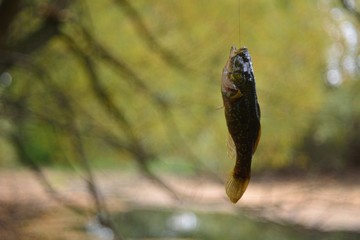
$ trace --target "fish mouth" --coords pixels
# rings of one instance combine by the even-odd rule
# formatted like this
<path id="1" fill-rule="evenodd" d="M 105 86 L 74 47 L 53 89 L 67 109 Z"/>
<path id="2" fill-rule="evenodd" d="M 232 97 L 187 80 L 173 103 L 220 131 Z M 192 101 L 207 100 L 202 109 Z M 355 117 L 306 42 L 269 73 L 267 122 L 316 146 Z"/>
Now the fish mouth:
<path id="1" fill-rule="evenodd" d="M 246 46 L 239 48 L 241 49 L 237 49 L 236 46 L 232 46 L 230 50 L 230 56 L 231 58 L 236 56 L 237 55 L 248 55 L 248 51 L 247 47 L 244 47 Z"/>

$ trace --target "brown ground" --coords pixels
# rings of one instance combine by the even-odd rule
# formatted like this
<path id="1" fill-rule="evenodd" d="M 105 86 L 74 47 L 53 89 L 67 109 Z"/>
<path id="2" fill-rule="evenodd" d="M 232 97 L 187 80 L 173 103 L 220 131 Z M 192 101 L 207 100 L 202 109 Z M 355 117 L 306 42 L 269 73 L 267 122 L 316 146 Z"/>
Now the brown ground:
<path id="1" fill-rule="evenodd" d="M 266 177 L 260 180 L 254 177 L 242 199 L 235 205 L 231 204 L 227 199 L 222 185 L 204 178 L 183 178 L 171 176 L 161 176 L 165 181 L 181 195 L 181 202 L 176 201 L 165 191 L 142 176 L 125 174 L 115 171 L 97 172 L 98 184 L 109 208 L 114 211 L 127 210 L 134 207 L 163 207 L 188 208 L 203 211 L 216 211 L 232 213 L 244 212 L 249 215 L 280 222 L 300 224 L 310 228 L 326 230 L 345 230 L 360 231 L 360 176 L 353 174 L 343 179 L 328 177 L 291 178 L 279 179 L 272 177 Z M 92 238 L 79 229 L 93 217 L 92 211 L 92 201 L 87 193 L 85 184 L 79 174 L 56 171 L 47 171 L 46 174 L 55 188 L 67 199 L 73 203 L 86 209 L 83 215 L 77 214 L 63 207 L 49 197 L 32 173 L 24 170 L 18 171 L 2 170 L 0 174 L 0 240 L 37 240 L 46 239 L 63 240 L 67 239 L 88 240 Z"/>

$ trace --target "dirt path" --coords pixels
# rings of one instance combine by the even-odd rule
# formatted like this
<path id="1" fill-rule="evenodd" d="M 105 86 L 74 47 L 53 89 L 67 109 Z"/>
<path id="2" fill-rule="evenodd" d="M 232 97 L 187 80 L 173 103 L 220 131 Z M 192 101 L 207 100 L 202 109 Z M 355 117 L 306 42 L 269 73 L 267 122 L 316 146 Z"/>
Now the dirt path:
<path id="1" fill-rule="evenodd" d="M 134 207 L 164 207 L 187 208 L 205 211 L 218 211 L 232 213 L 244 212 L 250 216 L 258 217 L 280 222 L 299 224 L 311 228 L 326 230 L 343 230 L 360 231 L 360 178 L 354 175 L 340 181 L 334 178 L 324 177 L 280 180 L 275 178 L 253 179 L 250 184 L 247 191 L 238 204 L 230 204 L 225 195 L 223 186 L 203 178 L 183 178 L 171 176 L 161 176 L 167 183 L 181 195 L 181 202 L 175 200 L 163 190 L 142 176 L 125 174 L 114 171 L 99 172 L 96 176 L 101 191 L 107 202 L 109 208 L 115 211 L 127 210 Z M 16 206 L 33 209 L 33 214 L 27 217 L 42 215 L 35 221 L 37 228 L 22 226 L 25 232 L 35 234 L 42 229 L 42 224 L 46 224 L 46 228 L 52 231 L 62 231 L 61 223 L 74 224 L 89 220 L 92 216 L 91 212 L 82 219 L 69 217 L 70 212 L 63 214 L 65 210 L 49 197 L 32 173 L 24 171 L 0 171 L 0 222 L 11 215 L 16 210 Z M 87 193 L 85 182 L 76 173 L 53 171 L 46 171 L 47 176 L 55 188 L 66 198 L 79 205 L 91 208 L 92 202 Z M 88 237 L 77 236 L 76 240 L 89 239 Z M 47 226 L 52 221 L 52 227 Z M 41 215 L 42 211 L 48 214 Z M 22 215 L 20 219 L 26 219 Z M 18 225 L 13 227 L 20 229 Z M 15 210 L 11 210 L 11 205 Z"/>

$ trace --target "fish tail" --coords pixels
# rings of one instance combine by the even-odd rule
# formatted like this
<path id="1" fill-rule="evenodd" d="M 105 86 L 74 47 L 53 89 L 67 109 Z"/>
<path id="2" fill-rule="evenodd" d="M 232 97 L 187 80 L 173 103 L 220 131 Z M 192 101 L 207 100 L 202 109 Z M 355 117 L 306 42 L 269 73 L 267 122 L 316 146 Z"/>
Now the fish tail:
<path id="1" fill-rule="evenodd" d="M 236 177 L 232 174 L 230 175 L 225 185 L 226 193 L 231 201 L 231 202 L 235 204 L 242 196 L 244 193 L 249 183 L 250 179 L 248 178 L 240 178 Z"/>

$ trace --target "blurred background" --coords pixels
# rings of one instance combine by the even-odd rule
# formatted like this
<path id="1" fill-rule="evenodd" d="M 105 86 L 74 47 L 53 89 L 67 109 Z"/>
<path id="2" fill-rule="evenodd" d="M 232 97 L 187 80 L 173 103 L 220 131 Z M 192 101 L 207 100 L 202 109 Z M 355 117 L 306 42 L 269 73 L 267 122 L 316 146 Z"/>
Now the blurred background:
<path id="1" fill-rule="evenodd" d="M 228 0 L 220 1 L 190 0 L 135 0 L 72 1 L 66 0 L 0 0 L 0 238 L 4 240 L 27 239 L 118 239 L 349 239 L 360 238 L 360 97 L 360 57 L 359 53 L 360 2 L 355 0 L 311 0 L 297 1 L 275 0 Z M 227 155 L 227 132 L 220 90 L 220 76 L 232 45 L 248 47 L 252 57 L 262 115 L 262 136 L 253 160 L 252 179 L 246 192 L 237 205 L 231 204 L 224 192 L 223 182 L 234 165 Z"/>

